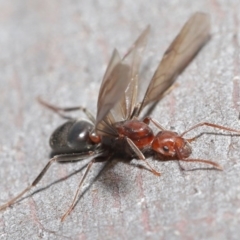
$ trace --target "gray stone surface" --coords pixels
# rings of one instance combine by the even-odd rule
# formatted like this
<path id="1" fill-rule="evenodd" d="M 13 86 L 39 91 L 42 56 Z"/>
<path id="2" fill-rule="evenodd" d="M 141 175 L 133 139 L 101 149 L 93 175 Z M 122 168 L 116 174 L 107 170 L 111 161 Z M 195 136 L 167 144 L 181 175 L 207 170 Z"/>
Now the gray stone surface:
<path id="1" fill-rule="evenodd" d="M 1 106 L 0 131 L 0 203 L 3 203 L 28 185 L 33 180 L 48 161 L 50 151 L 48 141 L 50 134 L 63 120 L 37 103 L 35 99 L 40 96 L 53 103 L 63 106 L 83 105 L 96 113 L 96 102 L 101 79 L 114 46 L 123 54 L 147 24 L 151 24 L 152 30 L 141 76 L 147 84 L 164 51 L 185 22 L 194 11 L 202 11 L 210 13 L 212 21 L 212 39 L 182 75 L 178 79 L 178 86 L 157 105 L 152 115 L 160 121 L 162 125 L 180 132 L 201 121 L 207 121 L 240 129 L 238 117 L 240 108 L 240 31 L 240 4 L 238 0 L 226 1 L 222 0 L 210 1 L 164 1 L 160 0 L 146 1 L 92 1 L 0 0 L 0 100 Z M 65 178 L 86 165 L 87 161 L 72 164 L 56 165 L 52 167 L 43 179 L 27 198 L 0 213 L 0 239 L 240 239 L 240 187 L 239 183 L 240 161 L 240 142 L 239 137 L 226 134 L 203 134 L 193 145 L 193 157 L 215 160 L 225 168 L 223 172 L 206 170 L 188 171 L 181 171 L 176 162 L 149 161 L 163 174 L 158 178 L 148 172 L 127 164 L 114 162 L 100 176 L 96 181 L 92 181 L 101 168 L 101 164 L 95 165 L 84 188 L 89 187 L 65 222 L 61 223 L 60 218 L 70 204 L 83 171 Z M 218 132 L 205 127 L 189 133 L 189 137 L 204 132 Z M 184 164 L 185 167 L 194 168 L 196 164 Z"/>

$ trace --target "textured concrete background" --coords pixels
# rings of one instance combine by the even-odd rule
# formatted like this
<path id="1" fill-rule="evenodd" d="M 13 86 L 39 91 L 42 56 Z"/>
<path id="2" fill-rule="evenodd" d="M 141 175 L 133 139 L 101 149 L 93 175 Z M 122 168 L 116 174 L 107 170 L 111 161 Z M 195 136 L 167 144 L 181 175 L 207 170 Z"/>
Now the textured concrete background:
<path id="1" fill-rule="evenodd" d="M 3 203 L 27 186 L 33 180 L 48 161 L 50 152 L 48 141 L 50 134 L 63 120 L 38 104 L 34 99 L 38 96 L 61 106 L 84 105 L 95 113 L 97 96 L 101 80 L 112 51 L 115 46 L 123 54 L 148 23 L 152 25 L 152 32 L 143 66 L 142 77 L 145 82 L 149 81 L 164 51 L 193 12 L 202 11 L 210 13 L 212 22 L 212 39 L 182 75 L 178 79 L 178 87 L 160 102 L 152 114 L 162 125 L 180 132 L 201 121 L 208 121 L 240 129 L 238 117 L 240 109 L 240 54 L 239 50 L 240 40 L 240 4 L 239 0 L 167 1 L 160 0 L 146 1 L 121 1 L 13 0 L 0 0 L 0 98 L 1 106 L 0 131 L 0 203 Z M 55 164 L 29 196 L 17 204 L 0 213 L 0 239 L 7 239 L 240 239 L 240 187 L 239 183 L 240 161 L 240 137 L 224 134 L 208 134 L 218 132 L 205 127 L 189 133 L 189 137 L 205 132 L 193 145 L 193 157 L 215 160 L 225 168 L 223 172 L 207 170 L 181 171 L 176 162 L 161 162 L 150 160 L 151 164 L 162 173 L 162 177 L 156 177 L 150 173 L 128 164 L 114 162 L 100 176 L 97 181 L 92 181 L 102 167 L 101 163 L 94 166 L 85 187 L 90 187 L 81 198 L 70 216 L 62 224 L 59 219 L 69 206 L 83 172 L 73 173 L 86 165 L 87 161 L 71 164 Z M 205 167 L 194 164 L 184 164 L 186 168 Z"/>

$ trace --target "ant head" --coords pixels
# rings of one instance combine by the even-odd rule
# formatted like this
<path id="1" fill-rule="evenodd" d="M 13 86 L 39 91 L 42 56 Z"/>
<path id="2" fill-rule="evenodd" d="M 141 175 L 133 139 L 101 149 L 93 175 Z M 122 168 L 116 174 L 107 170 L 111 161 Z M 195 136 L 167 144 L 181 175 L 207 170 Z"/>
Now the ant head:
<path id="1" fill-rule="evenodd" d="M 155 137 L 152 143 L 152 144 L 151 148 L 156 152 L 160 154 L 165 157 L 177 158 L 177 159 L 181 156 L 182 158 L 186 158 L 189 157 L 192 151 L 190 146 L 188 142 L 183 138 L 179 136 L 176 132 L 166 131 L 160 131 Z"/>

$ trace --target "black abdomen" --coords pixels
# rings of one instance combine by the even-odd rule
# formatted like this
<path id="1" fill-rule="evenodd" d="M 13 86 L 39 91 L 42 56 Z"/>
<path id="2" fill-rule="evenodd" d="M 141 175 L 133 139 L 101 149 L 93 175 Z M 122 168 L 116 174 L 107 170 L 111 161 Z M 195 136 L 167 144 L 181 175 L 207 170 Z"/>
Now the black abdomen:
<path id="1" fill-rule="evenodd" d="M 53 133 L 50 138 L 50 145 L 54 154 L 78 153 L 81 152 L 79 153 L 90 151 L 95 149 L 96 148 L 96 144 L 92 143 L 89 137 L 89 134 L 92 130 L 94 126 L 89 122 L 84 120 L 71 120 L 66 122 L 57 128 Z"/>

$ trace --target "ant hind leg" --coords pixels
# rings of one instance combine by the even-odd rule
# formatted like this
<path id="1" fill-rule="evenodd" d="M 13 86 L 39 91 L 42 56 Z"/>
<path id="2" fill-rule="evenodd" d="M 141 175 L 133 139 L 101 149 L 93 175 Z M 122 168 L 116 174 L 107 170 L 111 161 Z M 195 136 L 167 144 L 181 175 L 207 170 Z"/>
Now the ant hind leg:
<path id="1" fill-rule="evenodd" d="M 51 158 L 45 166 L 32 183 L 21 192 L 15 197 L 10 200 L 6 203 L 0 206 L 0 211 L 3 210 L 12 205 L 26 193 L 30 191 L 33 187 L 37 185 L 38 183 L 42 178 L 50 167 L 54 162 L 65 162 L 78 161 L 83 160 L 92 155 L 94 155 L 94 153 L 92 152 L 86 152 L 88 153 L 78 154 L 66 154 L 54 156 L 55 157 Z"/>
<path id="2" fill-rule="evenodd" d="M 43 100 L 39 97 L 37 99 L 40 104 L 49 109 L 53 111 L 59 115 L 61 117 L 65 119 L 72 120 L 73 118 L 69 116 L 64 114 L 66 112 L 75 111 L 79 111 L 79 110 L 85 113 L 88 119 L 94 124 L 95 124 L 95 117 L 85 108 L 81 106 L 71 107 L 65 108 L 56 106 L 48 103 Z"/>

